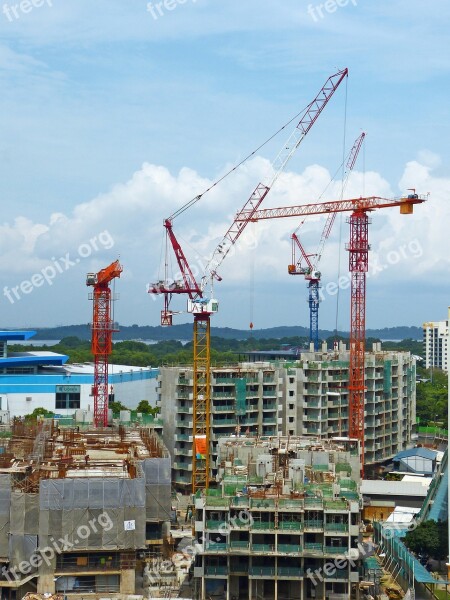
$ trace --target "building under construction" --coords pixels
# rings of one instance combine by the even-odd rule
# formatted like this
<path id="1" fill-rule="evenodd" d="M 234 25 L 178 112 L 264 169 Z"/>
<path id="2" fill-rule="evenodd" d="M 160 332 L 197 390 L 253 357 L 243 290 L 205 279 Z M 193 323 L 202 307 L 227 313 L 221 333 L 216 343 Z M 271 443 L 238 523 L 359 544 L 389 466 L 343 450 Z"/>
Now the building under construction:
<path id="1" fill-rule="evenodd" d="M 337 348 L 331 349 L 324 343 L 320 351 L 303 352 L 296 360 L 265 360 L 211 368 L 211 427 L 210 431 L 211 451 L 211 479 L 217 476 L 218 442 L 222 437 L 231 435 L 272 436 L 279 434 L 290 436 L 313 436 L 323 438 L 349 436 L 349 351 L 342 341 Z M 380 344 L 375 344 L 372 351 L 365 353 L 365 464 L 374 465 L 411 446 L 415 416 L 416 395 L 415 358 L 408 352 L 382 351 Z M 193 426 L 193 367 L 161 367 L 158 381 L 158 400 L 164 425 L 164 441 L 173 459 L 173 482 L 180 489 L 190 489 L 192 480 Z M 264 353 L 260 352 L 258 357 L 263 358 Z"/>
<path id="2" fill-rule="evenodd" d="M 195 531 L 200 550 L 197 556 L 194 572 L 196 584 L 196 598 L 203 600 L 213 597 L 219 600 L 306 600 L 312 598 L 326 598 L 330 600 L 345 600 L 358 596 L 360 556 L 360 509 L 362 505 L 360 490 L 360 449 L 358 440 L 339 438 L 329 440 L 294 437 L 277 437 L 260 440 L 233 437 L 219 439 L 219 489 L 196 494 L 195 503 Z"/>
<path id="3" fill-rule="evenodd" d="M 171 506 L 171 460 L 160 438 L 151 429 L 124 427 L 100 429 L 59 428 L 54 420 L 28 421 L 14 419 L 11 438 L 0 440 L 0 590 L 2 599 L 22 598 L 26 592 L 79 595 L 91 593 L 102 594 L 135 594 L 136 569 L 142 569 L 142 562 L 163 555 L 168 534 Z"/>

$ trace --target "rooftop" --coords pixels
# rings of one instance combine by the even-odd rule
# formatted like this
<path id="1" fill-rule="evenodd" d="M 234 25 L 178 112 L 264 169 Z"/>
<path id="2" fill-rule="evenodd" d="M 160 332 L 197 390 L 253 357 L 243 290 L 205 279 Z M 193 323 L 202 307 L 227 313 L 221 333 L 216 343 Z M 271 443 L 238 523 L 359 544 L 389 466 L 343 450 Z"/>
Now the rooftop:
<path id="1" fill-rule="evenodd" d="M 0 341 L 15 341 L 19 340 L 21 341 L 28 340 L 36 334 L 36 331 L 10 331 L 2 330 L 0 333 Z"/>
<path id="2" fill-rule="evenodd" d="M 133 479 L 138 477 L 141 461 L 150 458 L 168 458 L 168 453 L 160 438 L 149 429 L 144 428 L 118 426 L 114 428 L 83 430 L 79 428 L 59 428 L 56 421 L 49 419 L 41 421 L 29 421 L 14 419 L 12 426 L 12 437 L 8 440 L 2 440 L 3 452 L 0 456 L 0 474 L 10 474 L 17 477 L 17 486 L 27 491 L 37 491 L 40 479 L 87 478 L 101 477 L 106 478 Z"/>

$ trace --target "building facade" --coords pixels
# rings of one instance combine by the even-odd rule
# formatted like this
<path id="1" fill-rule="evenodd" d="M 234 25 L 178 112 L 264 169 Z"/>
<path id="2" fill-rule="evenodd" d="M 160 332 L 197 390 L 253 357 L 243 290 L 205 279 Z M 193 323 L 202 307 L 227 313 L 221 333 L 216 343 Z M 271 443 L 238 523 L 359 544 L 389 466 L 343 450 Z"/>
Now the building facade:
<path id="1" fill-rule="evenodd" d="M 212 597 L 241 600 L 288 598 L 292 600 L 305 600 L 313 598 L 326 598 L 330 600 L 344 600 L 352 598 L 352 587 L 357 588 L 362 547 L 360 542 L 360 512 L 362 504 L 359 475 L 359 448 L 357 440 L 326 440 L 278 437 L 259 441 L 248 438 L 221 439 L 219 443 L 219 489 L 197 496 L 195 502 L 195 530 L 199 551 L 194 570 L 196 585 L 195 598 L 202 600 Z"/>
<path id="2" fill-rule="evenodd" d="M 269 363 L 262 365 L 243 363 L 234 367 L 213 368 L 211 375 L 211 439 L 213 478 L 216 474 L 217 445 L 220 438 L 240 433 L 257 436 L 268 436 L 277 435 L 281 430 L 280 418 L 281 384 L 278 369 Z M 161 367 L 158 381 L 158 403 L 161 408 L 161 416 L 164 424 L 163 438 L 173 460 L 174 482 L 180 489 L 188 490 L 191 486 L 192 472 L 193 430 L 193 376 L 192 367 Z"/>
<path id="3" fill-rule="evenodd" d="M 436 322 L 428 322 L 423 324 L 423 338 L 425 362 L 425 368 L 429 369 L 434 368 L 438 368 L 448 372 L 448 357 L 449 321 L 438 321 Z"/>
<path id="4" fill-rule="evenodd" d="M 89 412 L 93 411 L 93 401 L 92 390 L 94 371 L 94 363 L 82 364 L 68 364 L 68 356 L 48 351 L 32 351 L 16 353 L 8 352 L 8 342 L 28 340 L 36 333 L 32 331 L 16 332 L 0 332 L 0 414 L 9 413 L 9 418 L 30 414 L 37 408 L 43 408 L 62 417 L 72 415 L 78 409 Z M 131 409 L 136 408 L 140 400 L 147 400 L 154 406 L 156 402 L 156 394 L 155 385 L 158 369 L 120 365 L 109 365 L 109 381 L 111 388 L 110 400 L 120 402 Z"/>
<path id="5" fill-rule="evenodd" d="M 349 352 L 341 342 L 340 349 L 331 351 L 324 346 L 320 352 L 304 352 L 298 362 L 288 365 L 279 371 L 282 381 L 282 430 L 284 435 L 304 435 L 309 434 L 321 437 L 348 436 L 348 426 Z M 372 352 L 365 352 L 365 435 L 364 464 L 374 464 L 393 456 L 411 445 L 416 417 L 416 375 L 415 360 L 409 352 L 381 351 L 381 344 L 376 344 Z"/>
<path id="6" fill-rule="evenodd" d="M 217 475 L 217 445 L 221 437 L 232 435 L 270 436 L 280 434 L 288 436 L 311 435 L 322 438 L 348 435 L 348 412 L 349 352 L 342 343 L 340 349 L 331 351 L 323 347 L 320 352 L 303 352 L 299 360 L 289 361 L 246 362 L 232 367 L 212 369 L 211 382 L 211 418 L 212 478 Z M 384 352 L 377 345 L 373 351 L 366 353 L 365 464 L 374 464 L 391 457 L 410 446 L 415 422 L 415 359 L 407 352 Z M 164 426 L 164 441 L 173 458 L 174 482 L 181 488 L 188 489 L 191 483 L 192 465 L 193 388 L 192 367 L 161 367 L 158 382 L 158 401 Z"/>

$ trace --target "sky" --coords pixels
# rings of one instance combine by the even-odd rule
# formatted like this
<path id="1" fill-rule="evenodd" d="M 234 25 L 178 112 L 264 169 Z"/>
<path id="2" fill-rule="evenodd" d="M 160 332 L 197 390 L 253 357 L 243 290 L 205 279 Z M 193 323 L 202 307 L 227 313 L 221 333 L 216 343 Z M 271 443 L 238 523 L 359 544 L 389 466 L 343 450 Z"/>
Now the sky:
<path id="1" fill-rule="evenodd" d="M 173 222 L 174 231 L 195 274 L 200 280 L 205 262 L 259 182 L 274 174 L 272 162 L 295 126 L 294 121 L 262 149 L 261 144 L 302 111 L 330 75 L 347 66 L 349 79 L 342 83 L 264 201 L 263 207 L 303 204 L 342 197 L 342 160 L 363 130 L 368 136 L 344 191 L 344 197 L 370 196 L 398 197 L 411 188 L 430 197 L 409 216 L 400 215 L 397 209 L 374 211 L 370 228 L 371 251 L 367 295 L 367 326 L 371 328 L 410 325 L 446 318 L 449 296 L 450 148 L 448 31 L 450 18 L 450 4 L 444 0 L 425 3 L 419 0 L 330 0 L 326 3 L 297 0 L 165 0 L 161 2 L 141 0 L 10 0 L 0 3 L 0 207 L 0 327 L 38 327 L 90 322 L 92 309 L 85 284 L 86 273 L 98 271 L 119 257 L 125 271 L 115 283 L 115 319 L 123 324 L 158 325 L 163 299 L 147 294 L 147 285 L 164 277 L 165 243 L 163 220 L 206 189 L 259 147 L 252 157 Z M 248 329 L 250 320 L 256 329 L 282 325 L 308 325 L 307 286 L 302 278 L 288 276 L 287 266 L 291 261 L 291 235 L 301 223 L 297 218 L 250 224 L 220 269 L 221 280 L 212 292 L 221 305 L 213 325 Z M 348 227 L 345 215 L 337 219 L 320 261 L 322 282 L 320 328 L 349 328 Z M 318 217 L 307 219 L 297 233 L 308 252 L 315 252 L 325 220 Z M 182 297 L 172 302 L 176 323 L 191 322 Z M 176 266 L 173 254 L 169 252 L 168 263 Z"/>

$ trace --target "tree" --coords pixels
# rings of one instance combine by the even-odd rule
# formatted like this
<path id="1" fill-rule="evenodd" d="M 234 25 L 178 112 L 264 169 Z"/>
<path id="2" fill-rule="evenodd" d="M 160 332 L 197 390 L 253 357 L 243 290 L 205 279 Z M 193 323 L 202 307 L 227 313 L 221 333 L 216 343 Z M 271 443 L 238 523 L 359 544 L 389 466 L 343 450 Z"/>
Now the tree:
<path id="1" fill-rule="evenodd" d="M 37 407 L 39 408 L 34 409 L 32 413 L 25 416 L 25 419 L 30 420 L 35 420 L 39 418 L 37 417 L 53 417 L 54 413 L 42 407 Z"/>
<path id="2" fill-rule="evenodd" d="M 116 414 L 123 410 L 128 410 L 128 408 L 119 401 L 114 401 L 109 404 L 109 410 L 110 408 L 113 412 L 113 414 Z"/>
<path id="3" fill-rule="evenodd" d="M 412 552 L 423 554 L 427 554 L 439 562 L 448 556 L 448 521 L 443 522 L 441 521 L 437 522 L 433 520 L 429 520 L 421 523 L 417 528 L 407 533 L 404 539 L 405 544 Z"/>
<path id="4" fill-rule="evenodd" d="M 139 413 L 151 415 L 155 416 L 159 413 L 159 408 L 157 407 L 152 407 L 147 400 L 141 400 L 138 405 L 137 408 L 137 412 Z"/>

